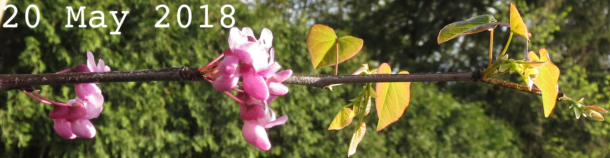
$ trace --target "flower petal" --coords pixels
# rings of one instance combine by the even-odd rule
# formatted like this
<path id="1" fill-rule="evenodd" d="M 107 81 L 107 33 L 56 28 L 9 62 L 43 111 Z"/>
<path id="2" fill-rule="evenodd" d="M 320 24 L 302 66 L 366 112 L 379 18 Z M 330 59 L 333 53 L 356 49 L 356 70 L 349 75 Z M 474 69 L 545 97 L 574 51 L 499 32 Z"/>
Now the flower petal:
<path id="1" fill-rule="evenodd" d="M 49 113 L 49 117 L 53 119 L 61 119 L 65 118 L 69 111 L 69 108 L 65 106 L 53 105 L 53 110 Z"/>
<path id="2" fill-rule="evenodd" d="M 227 77 L 233 77 L 233 76 L 236 72 L 239 62 L 239 61 L 238 57 L 232 56 L 225 56 L 223 60 L 219 66 L 218 73 Z"/>
<path id="3" fill-rule="evenodd" d="M 229 91 L 234 87 L 236 86 L 239 80 L 239 77 L 237 76 L 232 77 L 228 77 L 221 75 L 219 75 L 215 78 L 214 83 L 214 88 L 218 91 L 222 92 L 225 91 Z"/>
<path id="4" fill-rule="evenodd" d="M 269 90 L 270 95 L 280 96 L 285 95 L 289 92 L 289 88 L 283 84 L 278 82 L 268 82 Z"/>
<path id="5" fill-rule="evenodd" d="M 270 94 L 269 98 L 265 101 L 270 104 L 270 103 L 279 96 L 275 95 L 272 95 Z"/>
<path id="6" fill-rule="evenodd" d="M 96 129 L 95 128 L 88 119 L 81 119 L 71 122 L 72 128 L 71 126 L 72 131 L 76 136 L 86 138 L 91 138 L 95 137 L 96 133 Z"/>
<path id="7" fill-rule="evenodd" d="M 84 104 L 87 110 L 87 115 L 86 115 L 83 117 L 89 119 L 96 118 L 101 114 L 101 113 L 103 109 L 104 98 L 102 94 L 101 93 L 97 93 L 97 94 L 92 95 L 87 99 L 89 100 L 84 100 Z"/>
<path id="8" fill-rule="evenodd" d="M 257 75 L 263 76 L 264 78 L 268 78 L 275 74 L 280 68 L 281 70 L 281 65 L 280 67 L 279 63 L 275 62 L 273 64 L 269 65 L 270 66 L 266 68 L 261 70 L 260 72 L 257 72 Z"/>
<path id="9" fill-rule="evenodd" d="M 236 46 L 234 50 L 233 51 L 234 55 L 236 55 L 239 59 L 241 61 L 247 64 L 252 64 L 254 54 L 255 55 L 260 54 L 259 51 L 262 51 L 256 43 L 250 42 L 249 42 Z"/>
<path id="10" fill-rule="evenodd" d="M 53 119 L 54 123 L 54 128 L 57 134 L 62 137 L 68 139 L 75 139 L 76 137 L 76 135 L 72 133 L 71 124 L 67 121 L 64 119 Z"/>
<path id="11" fill-rule="evenodd" d="M 98 72 L 97 69 L 97 67 L 95 63 L 93 54 L 91 52 L 87 52 L 87 67 L 88 67 L 90 71 L 88 72 Z"/>
<path id="12" fill-rule="evenodd" d="M 233 52 L 235 52 L 236 47 L 245 43 L 249 41 L 248 40 L 246 36 L 242 34 L 242 32 L 237 28 L 234 27 L 230 29 L 228 41 L 230 50 Z"/>
<path id="13" fill-rule="evenodd" d="M 255 42 L 257 41 L 254 36 L 254 34 L 251 28 L 247 27 L 242 28 L 242 31 L 241 31 L 243 35 L 245 35 L 248 39 L 249 42 Z"/>
<path id="14" fill-rule="evenodd" d="M 97 72 L 105 72 L 110 71 L 110 67 L 106 66 L 103 60 L 101 59 L 99 59 L 97 67 Z"/>
<path id="15" fill-rule="evenodd" d="M 287 69 L 289 70 L 286 70 L 279 72 L 274 75 L 270 81 L 275 82 L 283 82 L 289 78 L 292 74 L 293 73 L 291 69 Z"/>
<path id="16" fill-rule="evenodd" d="M 273 36 L 271 30 L 264 28 L 261 32 L 260 39 L 259 37 L 258 41 L 263 47 L 268 53 L 272 46 L 272 44 Z"/>
<path id="17" fill-rule="evenodd" d="M 242 85 L 245 92 L 252 97 L 259 100 L 266 100 L 269 96 L 268 86 L 262 76 L 254 75 L 254 72 L 249 72 L 244 74 L 243 81 L 243 85 Z"/>
<path id="18" fill-rule="evenodd" d="M 244 125 L 242 130 L 242 134 L 244 138 L 245 139 L 251 144 L 255 146 L 261 150 L 267 151 L 271 148 L 271 144 L 268 138 L 265 128 L 264 128 L 256 123 L 256 121 L 244 121 Z"/>
<path id="19" fill-rule="evenodd" d="M 278 118 L 272 121 L 268 122 L 264 125 L 264 128 L 270 128 L 275 126 L 282 125 L 286 123 L 288 119 L 288 116 L 286 115 L 283 116 Z"/>
<path id="20" fill-rule="evenodd" d="M 253 55 L 253 58 L 251 64 L 254 69 L 256 72 L 260 72 L 261 71 L 269 66 L 268 59 L 268 54 L 263 52 L 264 53 L 258 52 L 258 54 Z"/>
<path id="21" fill-rule="evenodd" d="M 88 100 L 89 98 L 90 97 L 95 94 L 101 94 L 101 90 L 96 84 L 90 83 L 85 83 L 81 84 L 75 84 L 75 91 L 79 99 Z"/>
<path id="22" fill-rule="evenodd" d="M 265 68 L 269 65 L 268 62 L 269 54 L 265 52 L 265 51 L 261 46 L 256 43 L 252 42 L 248 42 L 248 43 L 243 44 L 236 47 L 233 52 L 239 59 L 239 60 L 245 64 L 251 65 L 257 72 Z"/>
<path id="23" fill-rule="evenodd" d="M 269 51 L 269 65 L 270 65 L 275 62 L 274 60 L 274 56 L 275 52 L 273 48 L 272 47 Z"/>
<path id="24" fill-rule="evenodd" d="M 240 109 L 241 119 L 246 121 L 247 120 L 255 120 L 260 119 L 265 117 L 265 107 L 261 105 L 258 105 L 254 104 L 256 105 L 252 105 L 246 106 L 240 105 Z"/>
<path id="25" fill-rule="evenodd" d="M 72 69 L 72 72 L 91 72 L 89 68 L 86 66 L 88 65 L 80 64 L 78 65 Z"/>
<path id="26" fill-rule="evenodd" d="M 87 110 L 83 104 L 82 102 L 76 102 L 72 104 L 71 103 L 72 107 L 69 107 L 69 113 L 65 116 L 65 120 L 70 122 L 73 121 L 80 119 L 86 115 L 87 114 Z"/>

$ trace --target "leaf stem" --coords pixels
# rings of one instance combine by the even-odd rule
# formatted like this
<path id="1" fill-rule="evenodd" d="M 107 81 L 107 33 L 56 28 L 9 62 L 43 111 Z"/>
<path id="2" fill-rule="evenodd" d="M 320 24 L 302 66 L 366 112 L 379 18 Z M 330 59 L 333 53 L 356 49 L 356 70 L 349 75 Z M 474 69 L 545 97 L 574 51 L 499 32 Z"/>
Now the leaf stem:
<path id="1" fill-rule="evenodd" d="M 339 58 L 338 60 L 339 56 L 339 41 L 340 40 L 336 39 L 336 57 L 335 70 L 334 74 L 335 76 L 338 75 L 338 70 Z"/>
<path id="2" fill-rule="evenodd" d="M 483 71 L 483 73 L 485 76 L 490 75 L 500 66 L 502 62 L 496 62 L 494 63 L 489 67 Z"/>
<path id="3" fill-rule="evenodd" d="M 493 53 L 493 36 L 494 30 L 490 30 L 490 38 L 489 53 L 489 58 L 488 67 L 491 67 L 492 63 Z"/>
<path id="4" fill-rule="evenodd" d="M 507 42 L 500 56 L 502 56 L 500 57 L 504 56 L 509 46 L 512 39 L 514 33 L 512 32 L 511 31 Z"/>

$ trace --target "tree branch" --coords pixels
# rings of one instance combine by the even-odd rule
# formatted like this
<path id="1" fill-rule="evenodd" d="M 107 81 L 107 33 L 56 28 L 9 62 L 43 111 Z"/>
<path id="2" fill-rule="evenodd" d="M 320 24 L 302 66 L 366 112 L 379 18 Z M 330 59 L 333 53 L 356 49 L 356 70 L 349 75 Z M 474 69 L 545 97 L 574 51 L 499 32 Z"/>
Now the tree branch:
<path id="1" fill-rule="evenodd" d="M 148 81 L 184 81 L 188 80 L 199 81 L 203 81 L 204 79 L 203 75 L 195 68 L 181 67 L 176 68 L 156 69 L 141 70 L 121 71 L 99 72 L 91 73 L 93 72 L 74 73 L 52 74 L 0 74 L 0 90 L 5 91 L 14 89 L 18 89 L 41 85 L 60 85 L 65 84 L 88 83 L 119 82 Z"/>
<path id="2" fill-rule="evenodd" d="M 331 75 L 307 75 L 295 74 L 282 83 L 289 84 L 296 84 L 317 87 L 322 88 L 329 85 L 333 84 L 350 83 L 359 83 L 382 82 L 432 82 L 455 81 L 478 81 L 481 77 L 479 71 L 473 72 L 446 73 L 426 74 L 389 74 L 367 75 L 339 75 L 335 76 Z"/>
<path id="3" fill-rule="evenodd" d="M 31 89 L 32 86 L 47 85 L 61 85 L 66 84 L 89 83 L 122 82 L 147 81 L 204 81 L 204 77 L 202 73 L 198 71 L 198 68 L 176 67 L 177 68 L 156 69 L 121 71 L 77 73 L 47 74 L 0 74 L 0 91 L 6 91 L 14 89 Z M 333 84 L 356 83 L 385 82 L 434 82 L 457 81 L 479 81 L 490 84 L 509 88 L 534 94 L 540 95 L 540 89 L 533 87 L 531 90 L 525 85 L 498 79 L 482 77 L 481 71 L 474 71 L 472 72 L 442 73 L 428 74 L 389 74 L 367 75 L 311 75 L 295 74 L 285 81 L 284 84 L 295 84 L 322 88 Z M 559 93 L 558 99 L 562 97 L 564 93 Z"/>

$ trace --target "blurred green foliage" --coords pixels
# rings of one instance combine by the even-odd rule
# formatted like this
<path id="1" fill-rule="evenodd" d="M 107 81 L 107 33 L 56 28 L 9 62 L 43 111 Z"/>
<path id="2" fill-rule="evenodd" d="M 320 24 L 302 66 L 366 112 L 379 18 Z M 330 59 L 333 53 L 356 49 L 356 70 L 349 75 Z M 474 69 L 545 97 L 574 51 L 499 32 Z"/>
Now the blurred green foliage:
<path id="1" fill-rule="evenodd" d="M 323 23 L 335 28 L 339 36 L 350 34 L 365 39 L 364 51 L 340 66 L 340 73 L 346 74 L 367 62 L 373 63 L 389 62 L 392 66 L 415 73 L 465 71 L 483 68 L 487 62 L 488 34 L 482 33 L 452 40 L 440 46 L 436 44 L 436 35 L 444 25 L 477 15 L 492 13 L 500 21 L 508 21 L 508 1 L 464 0 L 460 1 L 370 0 L 327 1 L 287 0 L 242 3 L 238 1 L 207 1 L 185 0 L 177 2 L 132 0 L 128 1 L 65 1 L 24 0 L 8 2 L 18 7 L 18 14 L 13 21 L 19 23 L 19 28 L 0 28 L 0 73 L 50 73 L 85 63 L 85 52 L 90 51 L 115 70 L 149 69 L 182 66 L 196 67 L 204 65 L 227 48 L 228 30 L 220 26 L 220 8 L 225 4 L 233 5 L 236 11 L 234 15 L 237 27 L 251 27 L 257 35 L 263 27 L 273 30 L 276 59 L 285 68 L 303 74 L 332 74 L 332 68 L 313 70 L 308 55 L 305 40 L 309 27 L 314 23 Z M 277 99 L 270 106 L 280 114 L 290 116 L 287 124 L 267 130 L 273 146 L 269 152 L 261 152 L 242 138 L 238 104 L 205 82 L 129 82 L 99 84 L 106 99 L 105 108 L 99 118 L 92 120 L 99 134 L 93 139 L 65 140 L 53 131 L 53 121 L 46 116 L 52 107 L 38 102 L 17 91 L 0 92 L 0 157 L 334 157 L 345 156 L 354 125 L 340 131 L 326 130 L 335 115 L 349 99 L 356 97 L 362 85 L 347 85 L 336 87 L 334 92 L 305 86 L 289 85 L 291 93 Z M 462 82 L 413 83 L 411 104 L 401 119 L 379 133 L 374 130 L 377 121 L 375 114 L 365 118 L 368 132 L 354 157 L 608 157 L 609 127 L 607 122 L 597 122 L 585 119 L 575 120 L 568 104 L 560 102 L 551 117 L 544 119 L 540 97 L 480 83 Z M 515 1 L 533 35 L 530 50 L 548 47 L 554 62 L 560 66 L 563 75 L 560 79 L 561 90 L 574 98 L 586 97 L 588 104 L 595 104 L 607 108 L 610 94 L 610 76 L 604 74 L 608 69 L 608 26 L 608 2 L 600 0 L 553 0 L 549 1 Z M 86 6 L 85 17 L 87 26 L 92 10 L 104 11 L 107 28 L 66 28 L 67 18 L 66 6 Z M 75 97 L 72 85 L 60 86 L 40 86 L 41 94 L 55 100 L 64 101 Z M 38 6 L 41 12 L 41 24 L 31 29 L 27 27 L 24 17 L 26 7 L 31 4 Z M 176 12 L 181 4 L 190 5 L 193 17 L 189 28 L 178 27 Z M 109 11 L 130 11 L 120 29 L 121 35 L 109 35 L 117 27 Z M 165 13 L 164 9 L 154 10 L 158 4 L 166 4 L 171 10 L 164 22 L 170 23 L 170 28 L 154 28 L 157 22 Z M 514 57 L 523 57 L 524 39 L 515 39 L 508 52 Z M 198 28 L 206 20 L 201 5 L 209 5 L 209 20 L 214 28 Z M 498 28 L 494 43 L 504 43 L 507 36 L 506 30 Z M 2 19 L 4 23 L 14 11 L 9 8 Z M 184 22 L 188 19 L 184 9 L 180 18 Z M 518 76 L 506 77 L 518 82 Z M 494 49 L 498 52 L 503 48 L 498 45 Z"/>

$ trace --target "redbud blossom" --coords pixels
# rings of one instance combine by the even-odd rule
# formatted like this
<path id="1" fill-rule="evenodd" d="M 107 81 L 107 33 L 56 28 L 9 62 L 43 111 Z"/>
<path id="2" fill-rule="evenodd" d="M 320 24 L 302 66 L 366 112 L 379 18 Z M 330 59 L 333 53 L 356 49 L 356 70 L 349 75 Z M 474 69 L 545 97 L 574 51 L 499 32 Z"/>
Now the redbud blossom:
<path id="1" fill-rule="evenodd" d="M 245 121 L 242 130 L 242 134 L 247 141 L 255 146 L 261 150 L 267 151 L 271 148 L 271 144 L 268 137 L 267 133 L 265 129 L 284 124 L 289 118 L 285 115 L 277 119 L 274 111 L 264 104 L 264 102 L 251 98 L 246 94 L 241 94 L 237 96 L 241 99 L 246 100 L 245 104 L 240 104 L 241 118 Z"/>
<path id="2" fill-rule="evenodd" d="M 104 99 L 100 89 L 96 84 L 98 83 L 83 83 L 81 84 L 75 84 L 75 91 L 77 98 L 68 101 L 66 104 L 71 105 L 70 107 L 54 105 L 54 109 L 49 113 L 49 117 L 54 120 L 54 129 L 60 136 L 69 139 L 73 139 L 77 137 L 92 138 L 96 136 L 96 130 L 89 120 L 98 117 L 103 109 L 103 105 Z M 91 52 L 87 52 L 87 66 L 79 65 L 71 70 L 74 72 L 105 72 L 110 71 L 109 67 L 105 65 L 103 60 L 99 60 L 97 66 L 95 63 L 94 58 Z"/>
<path id="3" fill-rule="evenodd" d="M 219 65 L 217 73 L 214 76 L 214 88 L 219 91 L 223 91 L 238 90 L 237 99 L 241 100 L 240 105 L 241 118 L 244 122 L 242 133 L 246 140 L 261 150 L 268 150 L 272 147 L 265 129 L 284 124 L 288 119 L 287 115 L 276 119 L 276 113 L 268 106 L 276 97 L 288 94 L 289 88 L 281 83 L 292 75 L 292 70 L 286 70 L 278 72 L 281 68 L 280 64 L 274 61 L 274 51 L 272 47 L 272 41 L 273 37 L 271 31 L 267 29 L 263 29 L 259 39 L 255 38 L 253 32 L 250 28 L 246 27 L 241 30 L 234 28 L 231 29 L 229 35 L 229 47 L 224 53 L 224 58 Z M 238 87 L 239 77 L 242 77 L 242 86 Z"/>

